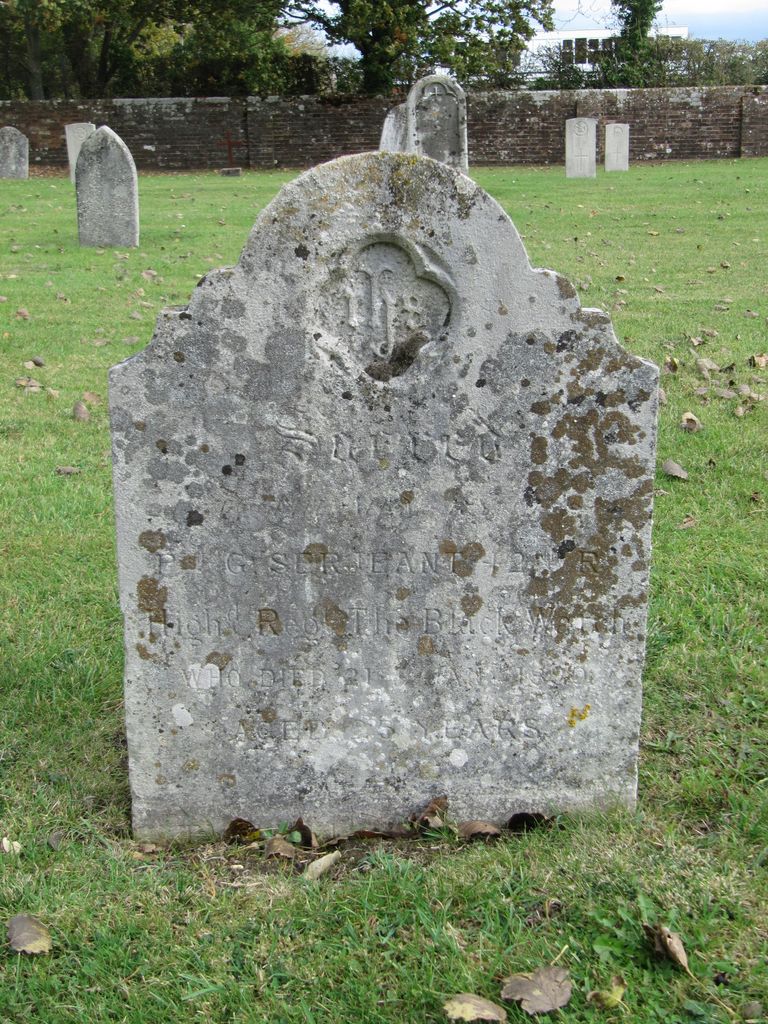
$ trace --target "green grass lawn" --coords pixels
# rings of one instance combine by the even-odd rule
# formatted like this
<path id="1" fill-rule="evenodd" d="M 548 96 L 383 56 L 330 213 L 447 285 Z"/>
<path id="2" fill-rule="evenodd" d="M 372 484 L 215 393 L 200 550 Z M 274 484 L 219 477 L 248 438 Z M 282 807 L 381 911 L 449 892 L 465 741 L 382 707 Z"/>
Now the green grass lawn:
<path id="1" fill-rule="evenodd" d="M 566 180 L 562 168 L 484 169 L 473 176 L 507 208 L 523 237 L 533 264 L 561 271 L 578 286 L 583 304 L 610 310 L 618 337 L 633 352 L 666 365 L 658 464 L 673 458 L 690 473 L 687 482 L 658 474 L 638 813 L 574 817 L 486 846 L 435 834 L 413 842 L 358 841 L 344 847 L 334 870 L 314 884 L 256 850 L 221 843 L 159 851 L 132 842 L 121 711 L 122 640 L 117 596 L 106 392 L 107 368 L 148 343 L 158 309 L 186 302 L 200 274 L 235 261 L 258 211 L 292 173 L 247 173 L 241 180 L 191 174 L 141 177 L 142 246 L 130 251 L 78 249 L 73 188 L 65 177 L 0 182 L 0 561 L 0 835 L 21 843 L 21 854 L 0 854 L 0 924 L 25 911 L 46 922 L 55 942 L 50 956 L 22 957 L 0 942 L 0 1023 L 324 1022 L 441 1022 L 443 1001 L 464 990 L 498 1001 L 500 977 L 554 962 L 570 970 L 574 988 L 570 1005 L 552 1016 L 563 1021 L 722 1022 L 758 999 L 768 1008 L 768 640 L 768 400 L 768 371 L 758 357 L 768 350 L 768 160 L 651 164 L 593 180 Z M 693 977 L 655 955 L 643 933 L 642 921 L 666 923 L 683 937 Z M 606 1012 L 585 997 L 619 973 L 628 982 L 623 1006 Z M 90 391 L 88 422 L 74 421 L 71 408 Z M 678 426 L 686 411 L 699 417 L 704 429 L 690 434 Z M 695 362 L 703 357 L 724 368 L 705 379 Z M 35 378 L 40 391 L 16 386 L 21 377 Z M 511 1004 L 510 1021 L 529 1019 Z M 36 356 L 46 365 L 24 368 Z"/>

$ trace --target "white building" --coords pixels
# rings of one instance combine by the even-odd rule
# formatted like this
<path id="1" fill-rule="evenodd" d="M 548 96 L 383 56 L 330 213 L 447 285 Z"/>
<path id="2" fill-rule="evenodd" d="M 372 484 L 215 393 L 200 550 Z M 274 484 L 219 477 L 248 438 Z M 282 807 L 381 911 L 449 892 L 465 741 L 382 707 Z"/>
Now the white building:
<path id="1" fill-rule="evenodd" d="M 528 41 L 526 49 L 534 61 L 538 52 L 558 47 L 565 58 L 570 57 L 573 64 L 586 71 L 591 69 L 594 57 L 601 52 L 612 52 L 618 37 L 616 30 L 592 28 L 583 28 L 539 33 Z M 650 34 L 654 36 L 663 36 L 687 39 L 690 32 L 687 27 L 668 27 L 666 28 L 654 28 Z"/>

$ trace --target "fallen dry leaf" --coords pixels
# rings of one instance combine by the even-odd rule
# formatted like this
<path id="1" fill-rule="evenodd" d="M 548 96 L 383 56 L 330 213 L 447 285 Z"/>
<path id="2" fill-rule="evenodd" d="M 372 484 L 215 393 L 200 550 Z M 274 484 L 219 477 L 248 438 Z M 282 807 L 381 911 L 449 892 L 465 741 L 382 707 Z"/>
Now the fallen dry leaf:
<path id="1" fill-rule="evenodd" d="M 57 475 L 68 476 L 77 475 L 82 472 L 81 468 L 72 466 L 60 466 L 55 468 L 55 472 Z"/>
<path id="2" fill-rule="evenodd" d="M 325 874 L 341 859 L 341 851 L 335 850 L 310 863 L 306 868 L 303 876 L 313 881 L 318 879 Z"/>
<path id="3" fill-rule="evenodd" d="M 456 826 L 460 837 L 467 840 L 476 839 L 486 839 L 495 838 L 501 836 L 500 828 L 489 822 L 478 820 L 473 820 L 460 823 Z"/>
<path id="4" fill-rule="evenodd" d="M 443 1008 L 449 1020 L 468 1021 L 479 1021 L 506 1022 L 508 1018 L 505 1009 L 490 1001 L 476 995 L 467 993 L 460 993 L 445 1002 Z"/>
<path id="5" fill-rule="evenodd" d="M 744 316 L 751 319 L 759 318 L 760 313 L 753 310 L 749 309 L 745 311 Z"/>
<path id="6" fill-rule="evenodd" d="M 444 795 L 432 799 L 422 812 L 412 815 L 410 820 L 421 827 L 436 829 L 443 827 L 447 813 L 448 803 L 448 797 Z"/>
<path id="7" fill-rule="evenodd" d="M 30 377 L 20 377 L 15 380 L 16 386 L 25 390 L 25 392 L 35 393 L 40 392 L 42 387 L 39 381 Z"/>
<path id="8" fill-rule="evenodd" d="M 687 432 L 697 432 L 703 429 L 703 425 L 696 415 L 689 411 L 684 413 L 683 413 L 680 424 L 680 427 Z"/>
<path id="9" fill-rule="evenodd" d="M 751 355 L 748 359 L 748 364 L 753 367 L 763 369 L 768 367 L 768 353 L 763 353 L 761 354 L 757 354 Z"/>
<path id="10" fill-rule="evenodd" d="M 740 405 L 734 409 L 734 415 L 739 418 L 743 418 L 746 414 L 746 410 L 744 406 Z"/>
<path id="11" fill-rule="evenodd" d="M 21 844 L 15 840 L 11 840 L 5 835 L 0 841 L 0 853 L 8 855 L 19 855 L 22 850 Z"/>
<path id="12" fill-rule="evenodd" d="M 666 357 L 663 365 L 663 369 L 665 373 L 676 373 L 679 368 L 679 364 L 677 359 L 671 356 Z"/>
<path id="13" fill-rule="evenodd" d="M 697 519 L 692 515 L 687 515 L 679 525 L 678 529 L 686 529 L 691 528 L 697 525 Z"/>
<path id="14" fill-rule="evenodd" d="M 255 841 L 261 838 L 261 831 L 251 822 L 241 818 L 236 818 L 231 821 L 224 834 L 224 839 L 231 842 L 250 843 Z"/>
<path id="15" fill-rule="evenodd" d="M 742 1019 L 748 1022 L 753 1021 L 757 1022 L 763 1019 L 763 1004 L 759 1001 L 755 1000 L 744 1003 L 738 1010 Z"/>
<path id="16" fill-rule="evenodd" d="M 72 415 L 75 420 L 81 422 L 87 422 L 90 418 L 90 413 L 85 404 L 78 400 L 73 406 Z"/>
<path id="17" fill-rule="evenodd" d="M 50 848 L 55 851 L 59 850 L 64 839 L 64 833 L 60 831 L 53 831 L 47 838 L 47 843 Z"/>
<path id="18" fill-rule="evenodd" d="M 100 405 L 102 401 L 101 397 L 97 394 L 90 391 L 85 391 L 82 396 L 82 400 L 86 403 L 92 405 Z"/>
<path id="19" fill-rule="evenodd" d="M 689 477 L 688 473 L 677 463 L 669 458 L 663 463 L 662 468 L 663 472 L 668 476 L 686 481 Z"/>
<path id="20" fill-rule="evenodd" d="M 523 1010 L 530 1015 L 541 1013 L 549 1013 L 566 1005 L 570 1000 L 572 989 L 568 969 L 549 966 L 537 969 L 534 973 L 512 975 L 505 980 L 501 995 L 504 1000 L 518 1002 Z"/>
<path id="21" fill-rule="evenodd" d="M 28 320 L 30 317 L 29 311 L 25 308 L 21 307 L 21 308 L 17 309 L 15 316 L 19 319 Z"/>
<path id="22" fill-rule="evenodd" d="M 696 359 L 696 368 L 700 375 L 709 380 L 710 373 L 715 372 L 719 372 L 720 368 L 714 361 L 705 357 Z"/>
<path id="23" fill-rule="evenodd" d="M 597 990 L 589 992 L 587 996 L 587 1001 L 593 1003 L 601 1009 L 612 1010 L 617 1008 L 623 1001 L 623 997 L 626 990 L 626 982 L 622 977 L 617 975 L 611 978 L 610 986 L 610 990 Z"/>
<path id="24" fill-rule="evenodd" d="M 668 400 L 666 392 L 661 386 L 658 390 L 658 400 L 660 406 L 665 406 L 668 404 Z"/>
<path id="25" fill-rule="evenodd" d="M 277 835 L 268 839 L 265 845 L 265 857 L 270 858 L 275 857 L 279 857 L 292 860 L 296 858 L 297 854 L 297 849 L 281 835 Z"/>
<path id="26" fill-rule="evenodd" d="M 41 954 L 50 952 L 52 945 L 51 936 L 46 926 L 38 919 L 30 915 L 22 914 L 13 917 L 8 924 L 8 939 L 12 949 L 17 952 L 31 954 Z"/>
<path id="27" fill-rule="evenodd" d="M 730 389 L 724 388 L 715 388 L 714 391 L 715 396 L 724 399 L 730 399 L 736 397 L 736 392 Z"/>
<path id="28" fill-rule="evenodd" d="M 686 953 L 682 941 L 677 933 L 673 933 L 668 927 L 660 923 L 651 926 L 643 922 L 643 928 L 648 938 L 653 942 L 655 951 L 660 954 L 665 956 L 691 976 Z"/>

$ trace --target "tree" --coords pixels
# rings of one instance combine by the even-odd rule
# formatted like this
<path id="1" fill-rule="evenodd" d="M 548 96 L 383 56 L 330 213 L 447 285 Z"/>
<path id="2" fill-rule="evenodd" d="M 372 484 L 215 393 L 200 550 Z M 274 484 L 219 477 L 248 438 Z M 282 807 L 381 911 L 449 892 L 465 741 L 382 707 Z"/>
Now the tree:
<path id="1" fill-rule="evenodd" d="M 645 49 L 656 17 L 662 6 L 662 0 L 611 0 L 611 5 L 618 18 L 621 29 L 621 39 L 624 40 L 630 53 L 637 54 Z"/>
<path id="2" fill-rule="evenodd" d="M 491 78 L 506 66 L 512 66 L 525 41 L 533 35 L 532 20 L 548 28 L 552 25 L 552 0 L 338 0 L 334 3 L 322 3 L 315 0 L 286 0 L 281 11 L 286 23 L 306 22 L 323 31 L 331 43 L 352 43 L 360 53 L 363 91 L 370 95 L 390 93 L 397 84 L 409 84 L 415 76 L 436 66 L 442 66 L 454 71 L 462 80 Z"/>

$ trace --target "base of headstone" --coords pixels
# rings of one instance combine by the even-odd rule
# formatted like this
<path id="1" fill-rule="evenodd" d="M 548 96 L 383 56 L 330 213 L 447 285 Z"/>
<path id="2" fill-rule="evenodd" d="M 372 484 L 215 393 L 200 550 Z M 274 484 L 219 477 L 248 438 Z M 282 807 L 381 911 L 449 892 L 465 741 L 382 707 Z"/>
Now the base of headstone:
<path id="1" fill-rule="evenodd" d="M 242 167 L 230 167 L 228 168 L 221 168 L 219 171 L 220 176 L 233 177 L 238 177 L 242 176 Z"/>

